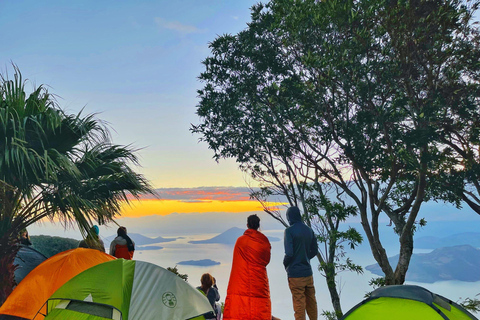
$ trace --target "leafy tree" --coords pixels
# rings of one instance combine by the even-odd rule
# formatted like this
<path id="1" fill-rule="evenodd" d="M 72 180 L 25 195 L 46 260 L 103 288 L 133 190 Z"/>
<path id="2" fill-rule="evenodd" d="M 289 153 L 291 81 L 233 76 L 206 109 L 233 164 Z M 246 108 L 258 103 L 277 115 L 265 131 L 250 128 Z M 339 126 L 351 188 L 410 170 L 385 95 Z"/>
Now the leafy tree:
<path id="1" fill-rule="evenodd" d="M 68 250 L 73 249 L 78 247 L 79 241 L 74 239 L 54 236 L 42 235 L 32 236 L 31 240 L 33 248 L 44 254 L 46 257 L 50 257 L 58 253 Z"/>
<path id="2" fill-rule="evenodd" d="M 167 270 L 175 274 L 182 279 L 187 282 L 188 282 L 188 274 L 183 274 L 179 273 L 177 266 L 173 267 L 167 267 Z"/>
<path id="3" fill-rule="evenodd" d="M 19 231 L 44 218 L 61 222 L 66 226 L 73 223 L 77 223 L 82 233 L 86 234 L 94 222 L 101 224 L 111 221 L 118 215 L 122 201 L 129 201 L 129 194 L 136 198 L 142 193 L 151 192 L 151 188 L 145 179 L 130 168 L 130 164 L 137 164 L 137 159 L 131 148 L 113 144 L 104 125 L 92 115 L 68 114 L 58 107 L 54 98 L 44 86 L 40 86 L 28 95 L 25 91 L 25 84 L 17 67 L 14 67 L 15 73 L 12 80 L 2 75 L 0 79 L 0 181 L 0 302 L 1 304 L 14 286 L 13 276 L 15 268 L 13 262 L 18 249 L 16 244 Z"/>
<path id="4" fill-rule="evenodd" d="M 478 6 L 478 1 L 442 0 L 324 0 L 272 0 L 265 5 L 259 4 L 252 8 L 252 19 L 247 29 L 237 34 L 220 36 L 210 44 L 212 55 L 203 62 L 206 69 L 199 77 L 206 84 L 199 92 L 200 101 L 197 110 L 202 122 L 193 128 L 215 153 L 215 159 L 234 157 L 241 167 L 253 168 L 259 159 L 267 161 L 270 154 L 273 158 L 295 157 L 317 172 L 320 181 L 334 185 L 339 190 L 338 197 L 356 206 L 373 255 L 384 273 L 386 285 L 403 284 L 413 251 L 413 235 L 422 203 L 431 200 L 444 200 L 460 205 L 469 183 L 475 183 L 476 165 L 471 173 L 463 161 L 455 140 L 463 132 L 477 133 L 477 121 L 463 121 L 478 113 L 479 79 L 480 72 L 478 31 L 472 25 L 472 17 Z M 391 267 L 378 230 L 381 215 L 391 219 L 400 244 L 398 265 Z M 469 149 L 479 150 L 475 135 L 465 141 Z"/>

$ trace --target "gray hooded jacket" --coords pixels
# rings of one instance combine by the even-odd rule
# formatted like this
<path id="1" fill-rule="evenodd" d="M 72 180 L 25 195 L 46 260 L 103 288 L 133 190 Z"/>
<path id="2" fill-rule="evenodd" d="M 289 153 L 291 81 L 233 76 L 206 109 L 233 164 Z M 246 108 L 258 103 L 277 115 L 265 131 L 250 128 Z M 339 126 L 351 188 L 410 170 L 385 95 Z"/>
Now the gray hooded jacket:
<path id="1" fill-rule="evenodd" d="M 288 209 L 286 214 L 290 225 L 285 231 L 284 237 L 285 255 L 283 262 L 289 278 L 294 278 L 311 276 L 313 273 L 309 260 L 316 256 L 318 249 L 317 241 L 312 229 L 303 223 L 301 217 L 298 207 L 293 206 Z"/>

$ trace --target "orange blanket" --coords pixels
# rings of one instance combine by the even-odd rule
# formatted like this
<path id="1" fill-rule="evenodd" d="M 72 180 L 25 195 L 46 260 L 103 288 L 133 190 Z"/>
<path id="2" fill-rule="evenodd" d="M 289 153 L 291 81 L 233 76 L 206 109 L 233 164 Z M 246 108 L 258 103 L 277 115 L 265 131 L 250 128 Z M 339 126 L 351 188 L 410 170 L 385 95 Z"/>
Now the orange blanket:
<path id="1" fill-rule="evenodd" d="M 271 246 L 266 236 L 259 232 L 253 229 L 247 229 L 244 234 L 237 239 L 234 250 L 232 266 L 227 292 L 227 296 L 225 301 L 224 320 L 247 320 L 251 319 L 260 320 L 271 320 L 271 305 L 268 278 L 266 268 L 270 261 L 271 253 Z"/>

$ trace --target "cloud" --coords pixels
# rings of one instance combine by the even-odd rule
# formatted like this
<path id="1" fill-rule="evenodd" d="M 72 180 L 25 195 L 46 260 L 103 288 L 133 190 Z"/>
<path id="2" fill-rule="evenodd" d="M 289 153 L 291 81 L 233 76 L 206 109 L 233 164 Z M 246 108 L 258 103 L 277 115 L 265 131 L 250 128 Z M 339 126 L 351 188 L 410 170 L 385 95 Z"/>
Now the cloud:
<path id="1" fill-rule="evenodd" d="M 160 27 L 165 29 L 172 30 L 185 35 L 188 34 L 205 32 L 202 30 L 197 28 L 197 27 L 190 25 L 183 24 L 177 21 L 168 21 L 162 18 L 156 16 L 155 20 L 156 24 Z"/>
<path id="2" fill-rule="evenodd" d="M 250 201 L 250 189 L 243 187 L 201 187 L 199 188 L 161 188 L 155 190 L 156 196 L 148 195 L 142 196 L 141 199 L 178 200 L 188 202 L 198 201 L 198 202 L 215 200 L 220 201 Z"/>

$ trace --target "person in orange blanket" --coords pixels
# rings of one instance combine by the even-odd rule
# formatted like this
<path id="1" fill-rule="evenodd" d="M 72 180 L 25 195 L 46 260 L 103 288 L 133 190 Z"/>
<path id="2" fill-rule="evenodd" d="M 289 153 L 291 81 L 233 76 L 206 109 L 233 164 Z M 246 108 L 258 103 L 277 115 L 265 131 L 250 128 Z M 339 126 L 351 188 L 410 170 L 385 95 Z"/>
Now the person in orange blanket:
<path id="1" fill-rule="evenodd" d="M 247 220 L 247 225 L 248 229 L 237 240 L 234 249 L 232 267 L 228 285 L 223 320 L 272 320 L 269 284 L 266 267 L 270 261 L 271 253 L 271 246 L 269 241 L 265 235 L 258 231 L 260 224 L 260 218 L 256 215 L 250 215 Z"/>

